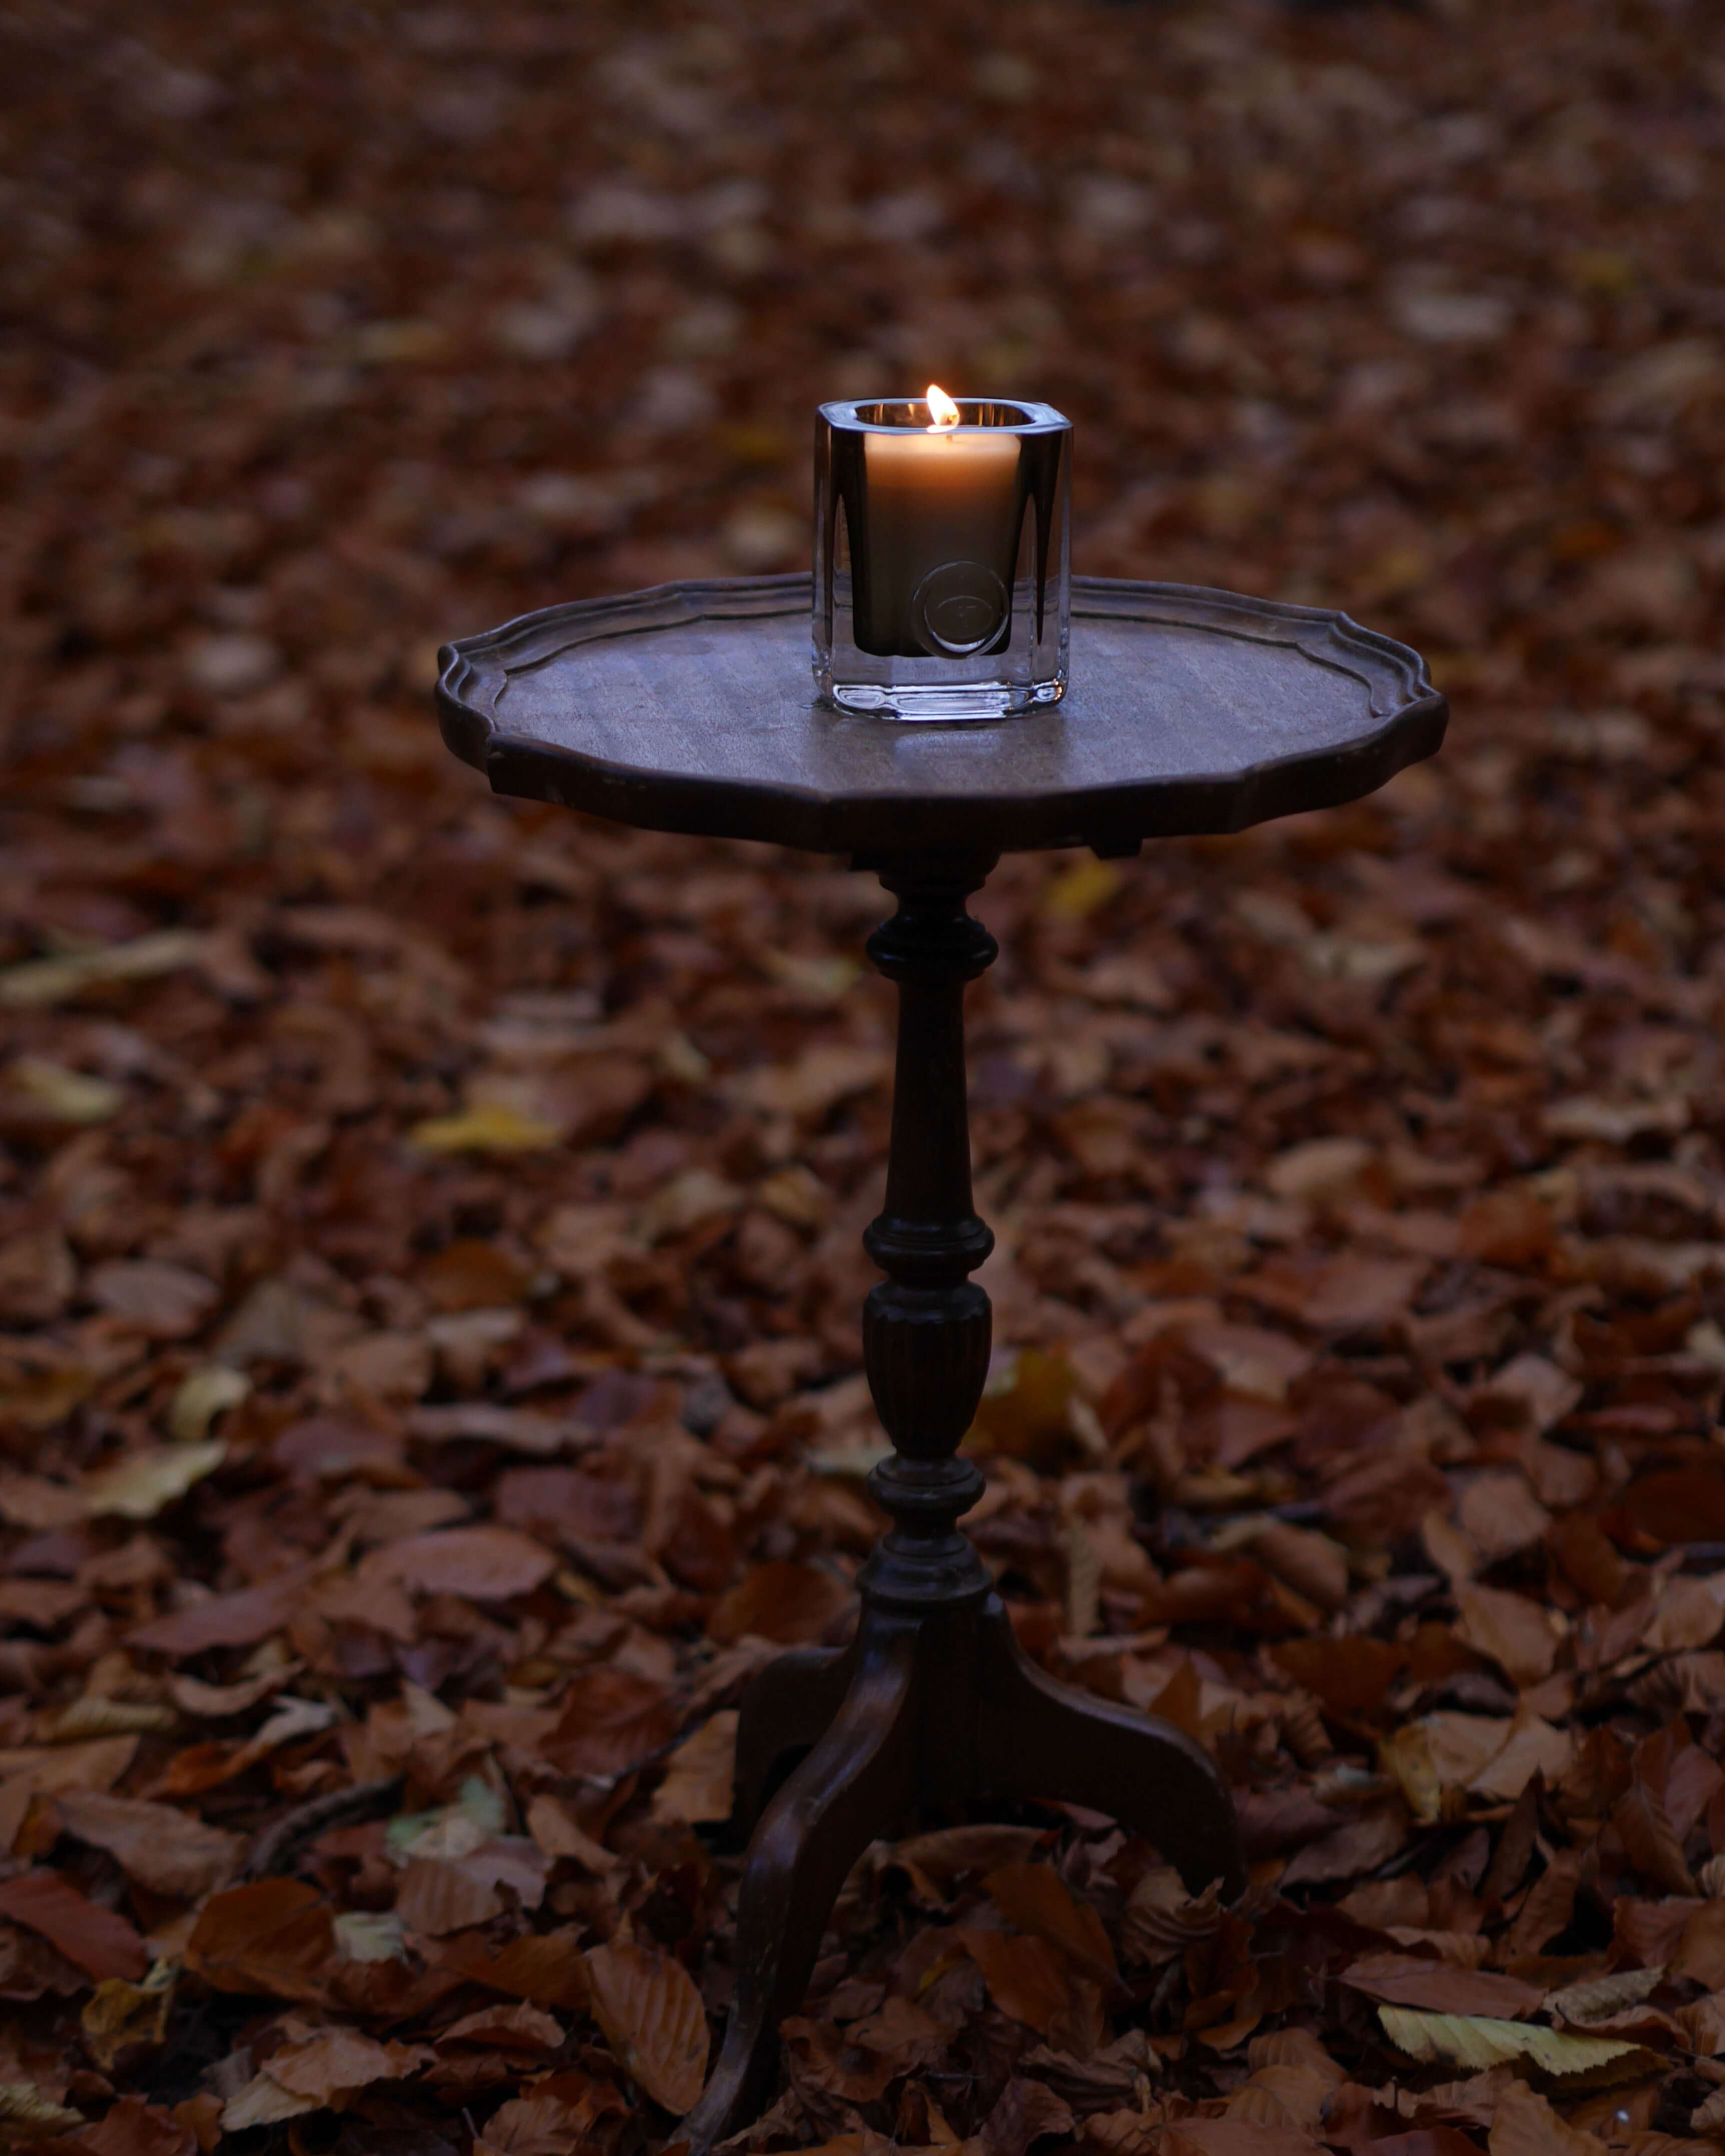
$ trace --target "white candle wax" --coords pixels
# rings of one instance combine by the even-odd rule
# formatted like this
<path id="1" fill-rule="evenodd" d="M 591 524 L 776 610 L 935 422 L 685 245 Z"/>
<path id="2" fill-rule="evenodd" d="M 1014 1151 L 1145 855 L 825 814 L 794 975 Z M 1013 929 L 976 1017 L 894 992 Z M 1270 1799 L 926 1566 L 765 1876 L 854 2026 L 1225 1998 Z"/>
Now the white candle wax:
<path id="1" fill-rule="evenodd" d="M 866 600 L 857 632 L 865 649 L 909 655 L 949 655 L 985 646 L 1006 620 L 1014 567 L 1019 443 L 1009 429 L 960 425 L 934 429 L 869 432 L 865 437 L 865 495 Z"/>

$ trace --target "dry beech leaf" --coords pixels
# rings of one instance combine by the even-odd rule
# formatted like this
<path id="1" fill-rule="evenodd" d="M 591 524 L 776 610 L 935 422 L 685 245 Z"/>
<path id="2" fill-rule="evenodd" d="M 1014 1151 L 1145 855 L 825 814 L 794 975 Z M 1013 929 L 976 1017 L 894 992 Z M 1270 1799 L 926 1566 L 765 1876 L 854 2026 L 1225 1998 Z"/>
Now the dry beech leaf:
<path id="1" fill-rule="evenodd" d="M 0 2082 L 0 2136 L 14 2142 L 28 2142 L 76 2133 L 85 2123 L 82 2114 L 49 2098 L 33 2083 Z"/>
<path id="2" fill-rule="evenodd" d="M 490 1524 L 442 1530 L 386 1546 L 363 1562 L 362 1577 L 393 1579 L 424 1594 L 449 1594 L 479 1601 L 503 1601 L 529 1594 L 544 1583 L 557 1568 L 556 1555 L 543 1544 L 513 1529 Z"/>
<path id="3" fill-rule="evenodd" d="M 1555 1660 L 1557 1642 L 1543 1605 L 1508 1591 L 1469 1583 L 1456 1589 L 1456 1598 L 1461 1615 L 1456 1631 L 1466 1645 L 1498 1665 L 1517 1685 L 1533 1684 L 1549 1674 Z"/>
<path id="4" fill-rule="evenodd" d="M 1066 1953 L 1081 1969 L 1105 1984 L 1112 1984 L 1119 1975 L 1113 1951 L 1098 1913 L 1088 1904 L 1077 1902 L 1055 1871 L 1049 1866 L 1015 1861 L 988 1874 L 982 1883 L 1003 1915 L 1020 1931 L 1042 1938 Z"/>
<path id="5" fill-rule="evenodd" d="M 1050 2041 L 1069 2031 L 1082 2009 L 1082 1994 L 1065 1956 L 1040 1937 L 1016 1935 L 965 1925 L 956 1931 L 956 1940 L 979 1966 L 991 1997 L 1004 2015 L 1025 2024 Z"/>
<path id="6" fill-rule="evenodd" d="M 1592 2133 L 1574 2128 L 1560 2118 L 1546 2099 L 1517 2080 L 1506 2087 L 1491 2124 L 1488 2144 L 1490 2156 L 1605 2156 L 1605 2144 Z"/>
<path id="7" fill-rule="evenodd" d="M 1597 2073 L 1606 2068 L 1622 2077 L 1657 2068 L 1658 2056 L 1632 2042 L 1553 2030 L 1536 2025 L 1486 2017 L 1418 2011 L 1396 2005 L 1382 2005 L 1378 2015 L 1386 2034 L 1400 2051 L 1425 2064 L 1457 2066 L 1475 2072 L 1522 2059 L 1556 2076 Z"/>
<path id="8" fill-rule="evenodd" d="M 465 1979 L 554 2010 L 578 2012 L 588 2010 L 589 1990 L 586 1962 L 578 1945 L 578 1933 L 570 1930 L 523 1934 L 492 1953 L 475 1938 L 446 1939 L 434 1952 L 439 1965 L 458 1972 Z"/>
<path id="9" fill-rule="evenodd" d="M 0 1917 L 21 1924 L 46 1938 L 61 1953 L 97 1980 L 116 1977 L 135 1981 L 145 1974 L 149 1961 L 141 1939 L 131 1925 L 114 1912 L 91 1902 L 61 1876 L 53 1871 L 33 1871 L 0 1883 Z"/>
<path id="10" fill-rule="evenodd" d="M 121 2059 L 141 2050 L 158 2050 L 165 2039 L 169 2014 L 174 2003 L 178 1973 L 176 1964 L 162 1959 L 153 1965 L 141 1984 L 117 1977 L 101 1980 L 81 2011 L 80 2025 L 84 2044 L 100 2071 L 111 2074 Z"/>
<path id="11" fill-rule="evenodd" d="M 665 1779 L 653 1796 L 653 1816 L 691 1824 L 722 1820 L 731 1815 L 738 1712 L 726 1709 L 713 1716 L 670 1754 Z"/>
<path id="12" fill-rule="evenodd" d="M 137 1520 L 150 1520 L 184 1496 L 198 1481 L 213 1471 L 225 1458 L 227 1448 L 223 1440 L 218 1440 L 153 1448 L 132 1454 L 86 1476 L 80 1488 L 85 1511 L 93 1517 L 110 1515 Z"/>
<path id="13" fill-rule="evenodd" d="M 1407 1661 L 1407 1650 L 1398 1645 L 1365 1635 L 1356 1635 L 1338 1638 L 1316 1636 L 1277 1641 L 1270 1650 L 1271 1658 L 1301 1686 L 1315 1693 L 1326 1707 L 1343 1717 L 1368 1713 L 1378 1707 Z"/>
<path id="14" fill-rule="evenodd" d="M 563 1694 L 562 1711 L 557 1725 L 540 1747 L 545 1757 L 562 1774 L 604 1778 L 617 1777 L 667 1747 L 675 1733 L 678 1719 L 665 1688 L 651 1679 L 607 1663 L 578 1672 Z"/>
<path id="15" fill-rule="evenodd" d="M 216 1989 L 310 2001 L 321 1996 L 323 1979 L 336 1955 L 331 1913 L 318 1891 L 301 1881 L 280 1877 L 231 1888 L 213 1896 L 201 1912 L 186 1946 L 186 1968 Z"/>
<path id="16" fill-rule="evenodd" d="M 1625 1970 L 1609 1975 L 1583 1980 L 1548 1993 L 1543 2002 L 1547 2011 L 1569 2024 L 1581 2025 L 1601 2020 L 1644 2001 L 1666 1980 L 1667 1970 L 1661 1966 L 1651 1969 Z"/>
<path id="17" fill-rule="evenodd" d="M 708 2052 L 708 2030 L 701 1995 L 686 1969 L 673 1957 L 631 1942 L 615 1941 L 590 1951 L 585 1958 L 592 2010 L 624 2071 L 657 2105 L 679 2117 L 692 2107 L 704 2084 Z"/>
<path id="18" fill-rule="evenodd" d="M 726 1645 L 751 1635 L 785 1645 L 816 1644 L 850 1604 L 853 1590 L 841 1579 L 821 1567 L 791 1559 L 773 1559 L 752 1568 L 737 1585 L 719 1599 L 707 1622 L 710 1638 Z"/>
<path id="19" fill-rule="evenodd" d="M 1358 1956 L 1342 1974 L 1342 1982 L 1381 2000 L 1446 2015 L 1486 2015 L 1511 2020 L 1538 2011 L 1543 2003 L 1540 1988 L 1510 1976 L 1461 1968 L 1403 1954 L 1378 1953 Z"/>
<path id="20" fill-rule="evenodd" d="M 193 1901 L 226 1882 L 238 1869 L 245 1847 L 243 1840 L 170 1805 L 120 1798 L 100 1792 L 68 1790 L 55 1798 L 56 1808 L 67 1830 L 78 1839 L 108 1851 L 130 1876 L 159 1894 Z"/>

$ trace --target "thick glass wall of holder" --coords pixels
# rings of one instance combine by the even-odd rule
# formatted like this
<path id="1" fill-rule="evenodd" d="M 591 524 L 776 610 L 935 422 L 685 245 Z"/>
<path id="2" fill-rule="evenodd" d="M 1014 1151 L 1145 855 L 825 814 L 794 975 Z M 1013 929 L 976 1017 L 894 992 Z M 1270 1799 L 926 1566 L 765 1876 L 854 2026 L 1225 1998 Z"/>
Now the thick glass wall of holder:
<path id="1" fill-rule="evenodd" d="M 1066 688 L 1069 639 L 1070 423 L 1050 406 L 1004 400 L 907 398 L 822 405 L 816 421 L 813 669 L 820 700 L 837 709 L 898 721 L 993 720 L 1042 709 L 1060 701 Z"/>

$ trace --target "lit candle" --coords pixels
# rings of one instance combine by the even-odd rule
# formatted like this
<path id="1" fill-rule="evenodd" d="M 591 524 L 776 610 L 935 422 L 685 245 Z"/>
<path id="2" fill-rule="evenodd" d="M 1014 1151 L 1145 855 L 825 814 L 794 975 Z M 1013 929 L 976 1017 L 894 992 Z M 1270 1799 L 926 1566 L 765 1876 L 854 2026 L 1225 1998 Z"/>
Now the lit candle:
<path id="1" fill-rule="evenodd" d="M 932 384 L 924 398 L 824 403 L 816 413 L 811 662 L 819 696 L 831 707 L 897 719 L 970 720 L 1028 712 L 1060 701 L 1065 690 L 1068 636 L 1067 506 L 1070 426 L 1052 407 L 1013 398 L 952 398 Z"/>
<path id="2" fill-rule="evenodd" d="M 907 656 L 965 656 L 984 650 L 1008 629 L 1021 501 L 1019 487 L 1019 437 L 1004 428 L 962 424 L 959 404 L 932 384 L 927 398 L 931 420 L 925 429 L 869 431 L 864 438 L 866 571 L 859 588 L 858 642 L 865 650 Z"/>

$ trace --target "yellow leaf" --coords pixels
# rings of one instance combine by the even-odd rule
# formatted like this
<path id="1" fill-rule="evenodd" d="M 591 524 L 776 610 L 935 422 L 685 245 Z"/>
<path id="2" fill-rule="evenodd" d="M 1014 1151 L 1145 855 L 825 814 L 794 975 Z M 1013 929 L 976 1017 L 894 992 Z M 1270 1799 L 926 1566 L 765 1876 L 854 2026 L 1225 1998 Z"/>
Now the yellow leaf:
<path id="1" fill-rule="evenodd" d="M 411 1142 L 419 1149 L 438 1154 L 451 1154 L 465 1151 L 508 1152 L 548 1149 L 562 1141 L 562 1127 L 501 1103 L 472 1105 L 454 1115 L 421 1122 L 411 1132 Z"/>
<path id="2" fill-rule="evenodd" d="M 1480 2016 L 1445 2015 L 1382 2005 L 1378 2010 L 1385 2033 L 1400 2051 L 1423 2063 L 1460 2066 L 1473 2072 L 1525 2058 L 1553 2076 L 1592 2074 L 1604 2067 L 1616 2069 L 1615 2074 L 1656 2070 L 1661 2062 L 1644 2046 L 1624 2041 L 1558 2031 L 1544 2026 Z"/>
<path id="3" fill-rule="evenodd" d="M 37 1056 L 20 1056 L 5 1071 L 6 1087 L 46 1119 L 67 1126 L 90 1125 L 110 1119 L 125 1102 L 124 1090 L 109 1082 Z"/>
<path id="4" fill-rule="evenodd" d="M 18 1007 L 45 1007 L 67 1000 L 91 986 L 152 978 L 193 964 L 205 954 L 210 939 L 201 932 L 164 929 L 124 942 L 64 957 L 28 962 L 0 972 L 0 1004 Z"/>
<path id="5" fill-rule="evenodd" d="M 82 2114 L 52 2101 L 30 2082 L 0 2082 L 0 2138 L 7 2142 L 39 2139 L 66 2134 L 87 2123 Z"/>
<path id="6" fill-rule="evenodd" d="M 101 1980 L 82 2010 L 81 2023 L 85 2046 L 102 2071 L 110 2074 L 121 2056 L 140 2046 L 159 2050 L 164 2040 L 178 1974 L 178 1964 L 165 1959 L 156 1963 L 140 1984 L 116 1977 Z"/>
<path id="7" fill-rule="evenodd" d="M 168 1421 L 171 1435 L 182 1445 L 203 1441 L 215 1417 L 239 1404 L 251 1391 L 251 1381 L 244 1373 L 221 1363 L 208 1363 L 192 1370 L 181 1383 L 170 1405 Z"/>
<path id="8" fill-rule="evenodd" d="M 855 959 L 843 956 L 814 957 L 768 949 L 761 954 L 761 963 L 774 979 L 803 1002 L 824 1005 L 839 1001 L 860 977 L 861 965 Z"/>
<path id="9" fill-rule="evenodd" d="M 1038 911 L 1045 921 L 1070 922 L 1084 920 L 1110 900 L 1123 881 L 1119 870 L 1111 863 L 1089 855 L 1065 867 L 1051 879 L 1041 894 Z"/>
<path id="10" fill-rule="evenodd" d="M 90 1516 L 115 1515 L 138 1520 L 151 1519 L 217 1467 L 225 1457 L 226 1445 L 215 1439 L 203 1443 L 151 1448 L 126 1456 L 85 1478 L 82 1486 L 84 1509 Z"/>

